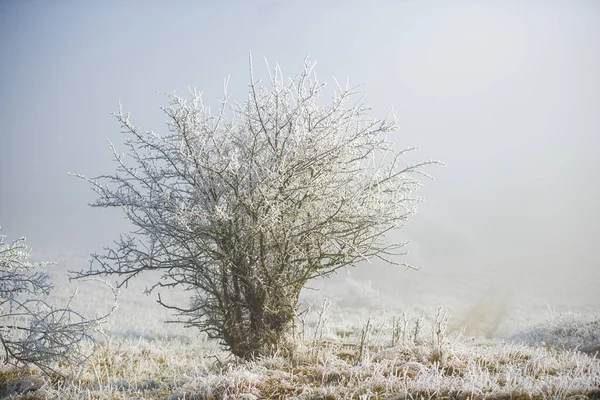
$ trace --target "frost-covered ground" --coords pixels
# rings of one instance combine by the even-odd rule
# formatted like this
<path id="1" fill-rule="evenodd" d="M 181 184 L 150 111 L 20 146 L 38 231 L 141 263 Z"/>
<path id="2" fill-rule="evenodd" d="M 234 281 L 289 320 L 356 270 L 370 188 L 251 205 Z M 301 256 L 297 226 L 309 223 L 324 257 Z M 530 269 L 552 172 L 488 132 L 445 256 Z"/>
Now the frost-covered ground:
<path id="1" fill-rule="evenodd" d="M 0 369 L 0 396 L 17 399 L 55 398 L 60 399 L 257 399 L 265 398 L 330 399 L 342 398 L 367 399 L 459 398 L 527 399 L 600 398 L 600 358 L 579 350 L 600 343 L 600 313 L 592 308 L 554 305 L 507 298 L 502 291 L 487 291 L 486 295 L 433 297 L 422 293 L 411 302 L 398 295 L 379 292 L 377 284 L 341 274 L 336 279 L 314 283 L 315 289 L 303 292 L 301 312 L 292 341 L 296 349 L 294 358 L 273 357 L 251 363 L 235 361 L 215 343 L 193 329 L 162 322 L 173 317 L 155 303 L 155 298 L 141 293 L 152 276 L 142 277 L 120 293 L 119 307 L 105 328 L 105 334 L 95 355 L 82 370 L 63 370 L 72 379 L 67 382 L 58 377 L 44 377 L 34 370 Z M 49 269 L 56 286 L 53 299 L 63 303 L 77 286 L 80 293 L 73 306 L 91 315 L 111 308 L 111 291 L 96 281 L 69 283 L 65 277 L 65 267 L 56 266 Z M 169 292 L 162 295 L 179 304 L 186 303 L 186 292 Z"/>

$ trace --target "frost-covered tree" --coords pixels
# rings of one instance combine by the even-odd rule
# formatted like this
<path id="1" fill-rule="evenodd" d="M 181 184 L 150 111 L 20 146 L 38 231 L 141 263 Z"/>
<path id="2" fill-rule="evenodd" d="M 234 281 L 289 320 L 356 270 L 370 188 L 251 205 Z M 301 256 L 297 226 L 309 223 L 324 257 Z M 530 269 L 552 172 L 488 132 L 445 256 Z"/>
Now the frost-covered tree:
<path id="1" fill-rule="evenodd" d="M 413 192 L 421 185 L 415 178 L 430 161 L 411 165 L 403 164 L 403 156 L 411 149 L 396 151 L 387 136 L 397 128 L 395 118 L 378 119 L 372 117 L 355 87 L 337 85 L 329 102 L 320 97 L 325 85 L 317 80 L 313 70 L 314 64 L 305 60 L 303 71 L 293 79 L 284 79 L 278 66 L 269 72 L 269 80 L 264 84 L 254 78 L 250 61 L 249 95 L 243 103 L 230 102 L 225 81 L 225 96 L 216 115 L 203 104 L 200 92 L 191 89 L 191 100 L 168 94 L 169 106 L 160 109 L 167 115 L 168 132 L 163 135 L 136 127 L 120 107 L 114 115 L 122 126 L 128 157 L 119 153 L 112 145 L 116 166 L 116 173 L 88 180 L 99 197 L 92 207 L 121 207 L 136 229 L 120 239 L 102 255 L 94 255 L 91 270 L 78 272 L 75 276 L 120 275 L 122 284 L 144 271 L 153 270 L 162 271 L 162 278 L 152 288 L 181 286 L 193 292 L 190 306 L 164 304 L 158 295 L 158 301 L 185 316 L 188 325 L 198 327 L 220 340 L 237 356 L 248 359 L 274 351 L 293 323 L 301 289 L 312 278 L 327 276 L 341 268 L 375 258 L 394 264 L 403 244 L 385 241 L 386 234 L 404 225 L 420 200 Z"/>
<path id="2" fill-rule="evenodd" d="M 57 307 L 45 301 L 42 296 L 49 295 L 53 287 L 47 274 L 39 270 L 49 263 L 29 263 L 30 252 L 23 237 L 9 243 L 5 242 L 6 236 L 0 234 L 0 342 L 5 354 L 5 362 L 16 365 L 23 364 L 33 364 L 45 371 L 53 370 L 55 364 L 61 362 L 65 365 L 77 365 L 86 360 L 93 351 L 94 338 L 93 334 L 108 315 L 88 319 L 70 307 L 70 303 L 63 307 Z"/>

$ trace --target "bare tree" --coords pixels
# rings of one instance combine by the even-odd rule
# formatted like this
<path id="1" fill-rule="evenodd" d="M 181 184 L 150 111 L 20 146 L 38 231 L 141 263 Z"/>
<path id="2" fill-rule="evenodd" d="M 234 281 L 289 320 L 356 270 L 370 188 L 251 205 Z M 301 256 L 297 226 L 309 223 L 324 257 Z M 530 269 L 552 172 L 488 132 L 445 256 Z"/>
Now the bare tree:
<path id="1" fill-rule="evenodd" d="M 52 287 L 48 274 L 38 270 L 49 263 L 32 263 L 27 261 L 31 253 L 25 243 L 25 238 L 20 238 L 9 243 L 5 242 L 6 235 L 0 235 L 0 341 L 5 353 L 5 362 L 16 365 L 23 364 L 34 364 L 46 372 L 51 370 L 55 372 L 54 365 L 60 361 L 68 365 L 78 365 L 87 359 L 93 352 L 94 339 L 93 334 L 99 325 L 108 315 L 100 316 L 90 320 L 71 308 L 69 303 L 63 307 L 55 307 L 39 297 L 50 294 Z"/>
<path id="2" fill-rule="evenodd" d="M 278 66 L 269 71 L 269 81 L 265 85 L 254 78 L 250 59 L 250 81 L 248 98 L 242 103 L 229 102 L 226 79 L 220 110 L 214 116 L 203 103 L 199 92 L 192 89 L 190 101 L 168 94 L 169 105 L 161 110 L 168 116 L 168 133 L 162 135 L 135 127 L 120 107 L 114 115 L 122 126 L 129 160 L 112 146 L 117 170 L 114 174 L 87 180 L 99 196 L 93 207 L 121 207 L 136 229 L 120 239 L 102 255 L 94 255 L 90 270 L 76 273 L 76 278 L 111 274 L 121 276 L 121 285 L 146 270 L 162 271 L 162 278 L 152 288 L 182 286 L 194 293 L 190 307 L 164 304 L 159 296 L 160 303 L 179 312 L 190 326 L 196 326 L 222 341 L 235 355 L 247 359 L 272 352 L 293 323 L 301 289 L 311 279 L 328 275 L 341 268 L 376 257 L 394 265 L 404 243 L 387 243 L 385 234 L 403 226 L 420 200 L 413 192 L 421 185 L 414 177 L 431 161 L 401 166 L 403 155 L 412 149 L 396 152 L 386 136 L 397 129 L 395 118 L 372 119 L 356 88 L 337 84 L 330 102 L 323 104 L 320 97 L 324 84 L 318 82 L 313 71 L 314 64 L 305 60 L 303 72 L 294 78 L 285 80 Z"/>

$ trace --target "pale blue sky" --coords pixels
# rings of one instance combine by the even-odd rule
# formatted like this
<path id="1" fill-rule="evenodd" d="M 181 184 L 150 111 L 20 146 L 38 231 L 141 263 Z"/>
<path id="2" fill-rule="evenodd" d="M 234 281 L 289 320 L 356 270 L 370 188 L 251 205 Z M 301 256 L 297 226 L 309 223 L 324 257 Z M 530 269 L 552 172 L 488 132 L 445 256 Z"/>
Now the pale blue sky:
<path id="1" fill-rule="evenodd" d="M 261 0 L 249 1 L 0 1 L 0 224 L 11 237 L 26 235 L 37 252 L 54 259 L 63 254 L 86 254 L 97 251 L 126 227 L 119 211 L 88 208 L 94 195 L 85 183 L 67 175 L 67 171 L 91 176 L 112 171 L 111 154 L 105 140 L 119 141 L 119 126 L 109 115 L 121 100 L 136 125 L 158 131 L 165 130 L 158 106 L 165 101 L 156 91 L 184 93 L 189 85 L 203 90 L 208 104 L 215 104 L 221 93 L 223 78 L 231 73 L 230 90 L 235 97 L 242 98 L 248 82 L 247 55 L 252 50 L 258 72 L 264 73 L 262 58 L 281 64 L 284 74 L 297 74 L 305 54 L 317 61 L 317 75 L 330 83 L 333 76 L 362 84 L 375 115 L 384 116 L 392 107 L 400 118 L 401 129 L 394 138 L 399 147 L 422 146 L 420 157 L 441 159 L 448 166 L 431 172 L 438 178 L 422 191 L 428 200 L 404 235 L 415 240 L 410 260 L 424 267 L 421 275 L 496 273 L 500 271 L 546 279 L 550 288 L 568 278 L 583 284 L 600 283 L 600 269 L 596 248 L 600 233 L 600 161 L 600 3 L 595 1 L 291 1 Z M 568 293 L 600 301 L 596 293 L 583 295 L 575 288 Z"/>

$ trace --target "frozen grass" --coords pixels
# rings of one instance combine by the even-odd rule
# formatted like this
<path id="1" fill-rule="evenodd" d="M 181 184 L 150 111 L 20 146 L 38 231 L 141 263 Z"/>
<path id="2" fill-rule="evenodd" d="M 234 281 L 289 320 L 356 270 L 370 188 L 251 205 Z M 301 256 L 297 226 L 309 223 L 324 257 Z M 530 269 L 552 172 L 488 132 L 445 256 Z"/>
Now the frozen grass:
<path id="1" fill-rule="evenodd" d="M 459 332 L 447 333 L 447 312 L 439 307 L 429 316 L 403 314 L 389 319 L 368 319 L 360 326 L 350 327 L 337 323 L 334 316 L 327 316 L 319 306 L 304 321 L 304 330 L 297 329 L 294 341 L 296 349 L 294 358 L 271 357 L 251 362 L 238 362 L 227 357 L 216 344 L 203 338 L 135 339 L 111 334 L 88 365 L 81 371 L 69 371 L 69 380 L 43 376 L 34 370 L 17 370 L 6 368 L 0 369 L 0 380 L 5 388 L 4 395 L 14 399 L 58 398 L 65 399 L 267 399 L 378 399 L 382 398 L 415 399 L 453 398 L 458 399 L 492 398 L 497 399 L 576 399 L 600 397 L 600 359 L 581 353 L 571 346 L 562 345 L 564 332 L 546 326 L 562 326 L 563 320 L 576 337 L 589 337 L 591 331 L 598 333 L 597 325 L 589 324 L 590 316 L 559 316 L 539 329 L 538 336 L 547 340 L 535 343 L 536 334 L 528 333 L 522 343 L 509 343 L 498 340 L 468 337 Z M 557 347 L 551 345 L 547 338 L 556 338 Z"/>
<path id="2" fill-rule="evenodd" d="M 0 365 L 0 398 L 33 399 L 313 399 L 569 399 L 600 398 L 600 358 L 577 350 L 600 340 L 600 314 L 589 310 L 575 313 L 537 305 L 499 306 L 487 300 L 461 308 L 474 310 L 451 321 L 446 310 L 424 302 L 412 307 L 382 296 L 371 286 L 352 281 L 317 292 L 307 291 L 303 296 L 303 303 L 294 335 L 290 340 L 296 350 L 292 360 L 277 356 L 250 362 L 238 362 L 230 357 L 214 342 L 192 329 L 186 329 L 178 324 L 163 324 L 170 315 L 155 303 L 155 298 L 141 295 L 145 285 L 143 279 L 121 293 L 119 306 L 95 355 L 84 368 L 77 370 L 62 366 L 61 370 L 67 378 L 43 375 L 35 369 L 16 369 Z M 81 284 L 78 308 L 91 316 L 110 305 L 110 291 L 101 285 L 91 282 Z M 59 303 L 72 292 L 74 285 L 68 283 L 59 270 L 53 278 L 58 287 L 53 293 Z M 185 292 L 168 293 L 171 300 L 180 304 L 188 299 Z M 469 337 L 461 324 L 488 337 Z M 448 304 L 457 304 L 457 299 L 448 299 Z M 331 301 L 323 301 L 326 293 Z"/>

